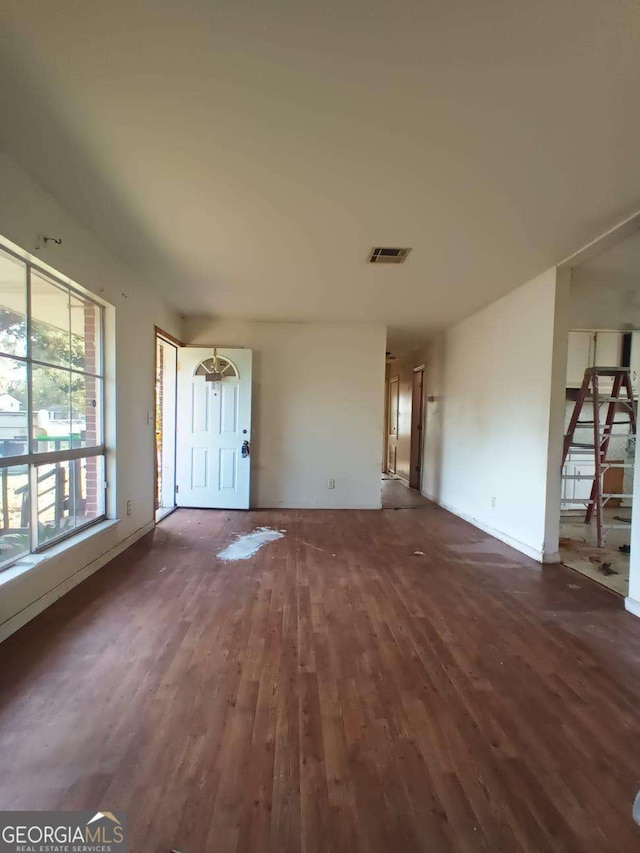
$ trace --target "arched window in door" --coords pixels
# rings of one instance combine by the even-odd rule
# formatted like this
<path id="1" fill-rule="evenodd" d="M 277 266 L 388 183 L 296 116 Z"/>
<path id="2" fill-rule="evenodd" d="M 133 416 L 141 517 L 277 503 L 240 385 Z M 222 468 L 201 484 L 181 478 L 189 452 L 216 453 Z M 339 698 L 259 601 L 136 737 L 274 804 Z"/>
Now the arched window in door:
<path id="1" fill-rule="evenodd" d="M 232 378 L 239 378 L 239 374 L 235 365 L 229 360 L 222 356 L 217 356 L 206 359 L 200 362 L 195 370 L 194 375 L 207 377 L 217 371 L 220 375 L 221 379 Z"/>

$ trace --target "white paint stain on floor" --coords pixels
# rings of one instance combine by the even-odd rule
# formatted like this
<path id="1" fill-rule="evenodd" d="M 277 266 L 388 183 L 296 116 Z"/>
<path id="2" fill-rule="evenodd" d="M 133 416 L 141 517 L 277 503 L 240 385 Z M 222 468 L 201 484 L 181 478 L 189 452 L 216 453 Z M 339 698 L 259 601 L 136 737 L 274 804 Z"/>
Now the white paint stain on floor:
<path id="1" fill-rule="evenodd" d="M 270 542 L 284 537 L 284 532 L 267 527 L 261 527 L 251 533 L 238 535 L 237 539 L 217 554 L 218 558 L 224 561 L 228 561 L 247 560 L 259 551 L 259 549 Z"/>

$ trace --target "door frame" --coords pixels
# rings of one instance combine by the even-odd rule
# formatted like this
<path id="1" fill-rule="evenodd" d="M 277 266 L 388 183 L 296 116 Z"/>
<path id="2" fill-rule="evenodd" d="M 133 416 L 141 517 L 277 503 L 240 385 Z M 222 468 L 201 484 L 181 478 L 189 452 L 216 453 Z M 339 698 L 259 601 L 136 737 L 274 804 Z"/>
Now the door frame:
<path id="1" fill-rule="evenodd" d="M 252 509 L 252 461 L 251 456 L 253 392 L 253 349 L 245 346 L 186 345 L 181 352 L 177 376 L 177 426 L 176 485 L 176 507 L 246 511 Z M 209 416 L 204 431 L 214 441 L 205 448 L 218 458 L 212 469 L 207 459 L 207 472 L 217 475 L 218 489 L 212 489 L 206 485 L 194 485 L 192 476 L 193 454 L 189 453 L 190 458 L 188 476 L 185 476 L 185 450 L 190 447 L 195 434 L 203 431 L 193 425 L 194 388 L 201 386 L 209 389 L 214 396 L 220 395 L 219 406 L 225 406 L 225 382 L 219 390 L 205 381 L 204 375 L 196 372 L 202 361 L 210 359 L 214 350 L 235 369 L 234 386 L 238 392 L 234 394 L 235 404 L 234 427 L 230 429 L 220 421 L 217 437 L 210 429 Z M 222 465 L 220 453 L 215 450 L 234 453 L 235 476 L 232 490 L 222 483 L 219 476 L 226 467 Z M 213 403 L 207 390 L 205 396 L 207 412 L 211 410 Z M 196 449 L 205 449 L 199 444 Z M 186 485 L 191 480 L 191 489 Z M 221 418 L 224 411 L 220 408 Z M 244 452 L 245 444 L 248 452 Z"/>
<path id="2" fill-rule="evenodd" d="M 410 487 L 421 492 L 423 455 L 425 408 L 425 375 L 426 363 L 413 368 L 412 374 L 412 387 L 411 391 L 412 397 L 410 441 L 410 474 L 409 483 Z M 420 384 L 420 395 L 419 404 L 416 408 L 416 382 L 419 374 L 421 375 Z"/>
<path id="3" fill-rule="evenodd" d="M 396 404 L 395 423 L 396 427 L 394 436 L 396 443 L 395 449 L 397 454 L 397 449 L 399 418 L 400 385 L 398 373 L 394 376 L 390 376 L 387 385 L 387 405 L 385 431 L 386 440 L 385 445 L 385 472 L 396 476 L 397 459 L 394 455 L 394 471 L 390 470 L 389 465 L 389 451 L 392 432 L 390 428 L 391 424 L 391 409 L 393 396 L 392 393 L 392 385 L 396 384 Z"/>
<path id="4" fill-rule="evenodd" d="M 158 425 L 157 420 L 156 389 L 158 366 L 158 341 L 162 340 L 176 348 L 176 367 L 177 369 L 178 350 L 185 345 L 178 339 L 158 326 L 154 324 L 154 387 L 153 414 L 153 492 L 152 503 L 154 524 L 162 519 L 156 519 L 156 514 L 159 508 L 158 503 L 158 458 L 156 438 Z M 177 446 L 177 387 L 178 377 L 176 368 L 174 403 L 174 471 L 176 470 Z M 163 519 L 177 508 L 174 494 L 174 500 L 173 507 L 163 514 Z"/>

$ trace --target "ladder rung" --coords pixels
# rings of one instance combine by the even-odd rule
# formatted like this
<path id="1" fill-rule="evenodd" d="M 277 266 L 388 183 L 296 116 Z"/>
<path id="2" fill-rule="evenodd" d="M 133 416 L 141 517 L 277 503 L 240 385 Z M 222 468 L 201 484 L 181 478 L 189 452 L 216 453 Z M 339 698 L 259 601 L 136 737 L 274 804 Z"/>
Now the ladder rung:
<path id="1" fill-rule="evenodd" d="M 571 498 L 561 498 L 562 503 L 573 503 L 586 504 L 593 503 L 595 502 L 589 499 Z"/>
<path id="2" fill-rule="evenodd" d="M 572 480 L 576 481 L 585 480 L 594 480 L 596 477 L 595 472 L 592 474 L 582 474 L 574 475 L 562 474 L 560 479 L 567 480 Z M 615 496 L 623 498 L 629 497 L 633 497 L 632 493 L 631 495 L 617 493 L 613 493 L 607 496 Z"/>
<path id="3" fill-rule="evenodd" d="M 621 433 L 615 432 L 599 432 L 598 434 L 601 438 L 605 437 L 606 438 L 614 437 L 619 438 L 627 438 L 632 437 L 633 434 L 628 432 Z M 578 422 L 576 425 L 577 428 L 584 424 L 593 425 L 593 421 L 589 422 Z M 615 426 L 621 425 L 625 425 L 629 422 L 616 422 Z"/>
<path id="4" fill-rule="evenodd" d="M 561 474 L 561 478 L 565 480 L 592 480 L 595 478 L 595 474 L 589 475 L 569 475 Z"/>
<path id="5" fill-rule="evenodd" d="M 602 525 L 602 528 L 605 529 L 609 530 L 614 529 L 629 529 L 631 525 L 631 521 L 627 523 L 623 524 Z"/>
<path id="6" fill-rule="evenodd" d="M 628 396 L 620 397 L 606 396 L 602 395 L 598 395 L 597 402 L 601 403 L 610 402 L 614 402 L 629 405 L 633 404 L 635 402 L 635 398 L 629 398 Z M 596 402 L 595 398 L 591 395 L 586 397 L 585 397 L 583 402 Z"/>
<path id="7" fill-rule="evenodd" d="M 604 493 L 600 496 L 607 499 L 611 498 L 615 498 L 626 499 L 633 498 L 633 494 L 613 493 Z"/>
<path id="8" fill-rule="evenodd" d="M 615 376 L 627 374 L 628 376 L 631 372 L 629 367 L 614 366 L 610 367 L 600 366 L 594 366 L 585 370 L 585 375 L 587 374 L 591 376 L 597 375 L 598 376 Z"/>
<path id="9" fill-rule="evenodd" d="M 603 462 L 601 464 L 601 468 L 619 468 L 617 469 L 634 468 L 636 463 L 613 463 Z"/>

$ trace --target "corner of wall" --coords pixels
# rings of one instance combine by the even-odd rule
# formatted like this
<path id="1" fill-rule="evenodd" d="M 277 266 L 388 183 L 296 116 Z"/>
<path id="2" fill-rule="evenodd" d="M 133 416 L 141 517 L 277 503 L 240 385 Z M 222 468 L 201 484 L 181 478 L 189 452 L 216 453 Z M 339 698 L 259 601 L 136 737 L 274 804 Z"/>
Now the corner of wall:
<path id="1" fill-rule="evenodd" d="M 568 310 L 568 284 L 553 266 L 431 341 L 427 363 L 427 406 L 422 493 L 443 507 L 540 562 L 558 562 L 560 480 L 559 473 L 563 423 L 556 416 L 563 411 L 567 340 L 564 334 L 564 315 Z M 513 498 L 511 470 L 521 470 L 523 495 Z M 504 417 L 506 412 L 517 411 L 517 417 Z"/>
<path id="2" fill-rule="evenodd" d="M 627 596 L 625 599 L 625 610 L 635 616 L 640 618 L 640 601 L 634 599 Z"/>
<path id="3" fill-rule="evenodd" d="M 570 285 L 571 271 L 567 268 L 555 268 L 555 300 L 553 326 L 548 439 L 544 547 L 544 553 L 558 554 L 560 530 L 562 452 L 564 431 L 565 397 L 570 301 Z"/>

